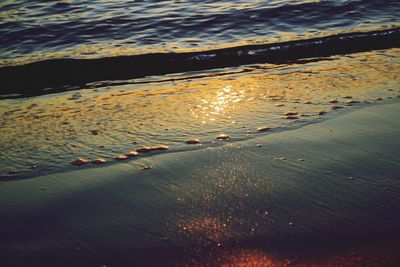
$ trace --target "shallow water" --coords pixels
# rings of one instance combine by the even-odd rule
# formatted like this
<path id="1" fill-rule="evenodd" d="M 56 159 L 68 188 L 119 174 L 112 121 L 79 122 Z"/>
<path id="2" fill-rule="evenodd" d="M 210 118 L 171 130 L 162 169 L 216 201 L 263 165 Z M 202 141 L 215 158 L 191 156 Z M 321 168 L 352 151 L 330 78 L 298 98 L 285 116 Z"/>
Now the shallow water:
<path id="1" fill-rule="evenodd" d="M 338 56 L 304 64 L 286 64 L 276 65 L 264 64 L 250 65 L 220 70 L 159 76 L 125 82 L 121 85 L 101 86 L 94 89 L 86 88 L 76 91 L 30 98 L 0 100 L 0 134 L 1 138 L 0 149 L 1 160 L 0 171 L 4 178 L 13 178 L 34 176 L 51 171 L 59 171 L 70 167 L 70 162 L 79 156 L 91 160 L 100 156 L 112 162 L 117 155 L 127 153 L 144 145 L 168 145 L 170 152 L 218 146 L 227 142 L 214 139 L 218 135 L 224 133 L 230 136 L 230 142 L 252 138 L 258 135 L 271 133 L 313 122 L 358 107 L 398 99 L 400 92 L 400 72 L 399 49 L 389 49 L 343 56 Z M 186 140 L 192 137 L 200 139 L 201 146 L 184 144 Z M 297 112 L 296 119 L 285 119 L 284 112 Z M 260 134 L 257 128 L 266 126 L 272 129 Z M 325 111 L 329 115 L 319 116 L 318 111 Z M 335 105 L 343 108 L 332 111 Z M 329 103 L 335 99 L 339 103 Z"/>

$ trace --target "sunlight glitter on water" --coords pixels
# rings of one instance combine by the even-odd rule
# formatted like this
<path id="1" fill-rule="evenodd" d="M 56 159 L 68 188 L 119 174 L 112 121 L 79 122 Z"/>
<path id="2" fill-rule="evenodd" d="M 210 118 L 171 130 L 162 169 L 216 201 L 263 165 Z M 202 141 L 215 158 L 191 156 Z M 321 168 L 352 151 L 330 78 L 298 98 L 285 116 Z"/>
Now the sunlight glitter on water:
<path id="1" fill-rule="evenodd" d="M 198 148 L 184 144 L 189 137 L 198 138 L 203 147 L 219 145 L 214 139 L 219 134 L 229 134 L 231 141 L 247 139 L 253 137 L 259 127 L 268 127 L 272 129 L 266 133 L 277 131 L 293 125 L 310 122 L 321 119 L 321 114 L 337 112 L 371 103 L 379 103 L 379 99 L 398 98 L 400 72 L 398 59 L 399 49 L 392 49 L 333 58 L 330 60 L 298 65 L 281 65 L 273 68 L 269 65 L 246 66 L 234 69 L 234 74 L 220 72 L 221 76 L 215 76 L 215 71 L 209 76 L 205 75 L 201 78 L 193 78 L 187 74 L 175 81 L 120 85 L 23 99 L 0 101 L 0 133 L 2 140 L 0 145 L 2 161 L 0 168 L 3 174 L 9 171 L 31 171 L 30 166 L 38 166 L 37 170 L 56 170 L 68 166 L 70 162 L 78 157 L 84 157 L 90 159 L 100 157 L 111 160 L 116 156 L 136 149 L 141 145 L 169 145 L 172 151 Z M 284 116 L 288 112 L 299 115 Z"/>

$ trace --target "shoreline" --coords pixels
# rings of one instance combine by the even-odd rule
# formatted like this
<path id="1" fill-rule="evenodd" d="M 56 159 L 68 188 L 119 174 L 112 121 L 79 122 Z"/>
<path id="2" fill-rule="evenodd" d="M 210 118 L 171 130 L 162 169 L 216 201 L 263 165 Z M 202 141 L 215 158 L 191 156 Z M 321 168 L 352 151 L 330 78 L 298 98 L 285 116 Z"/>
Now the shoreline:
<path id="1" fill-rule="evenodd" d="M 185 144 L 187 146 L 171 147 L 167 150 L 161 152 L 157 151 L 153 152 L 141 153 L 138 156 L 122 161 L 112 158 L 104 164 L 93 164 L 92 159 L 89 159 L 90 163 L 78 166 L 71 166 L 71 163 L 61 166 L 57 169 L 45 170 L 31 173 L 26 171 L 9 174 L 4 173 L 0 175 L 0 182 L 4 182 L 18 180 L 32 179 L 44 176 L 55 175 L 78 170 L 95 169 L 99 169 L 112 166 L 116 164 L 127 163 L 133 163 L 139 159 L 145 158 L 148 159 L 164 154 L 188 152 L 221 147 L 219 146 L 233 145 L 270 135 L 279 134 L 283 132 L 296 130 L 311 125 L 322 123 L 328 120 L 334 119 L 352 112 L 356 112 L 360 110 L 374 106 L 389 105 L 399 103 L 397 99 L 386 99 L 388 100 L 375 101 L 375 103 L 361 103 L 349 105 L 343 105 L 344 109 L 338 110 L 333 110 L 310 121 L 304 120 L 297 121 L 288 125 L 284 125 L 272 128 L 264 132 L 254 132 L 250 135 L 246 137 L 241 137 L 235 136 L 231 137 L 227 140 L 219 140 L 215 139 L 205 140 L 197 145 Z M 141 147 L 133 147 L 131 150 L 139 149 Z"/>
<path id="2" fill-rule="evenodd" d="M 266 262 L 270 260 L 278 266 L 293 258 L 301 261 L 324 265 L 317 257 L 338 251 L 352 251 L 356 244 L 390 242 L 400 236 L 398 226 L 400 215 L 397 208 L 400 202 L 400 141 L 400 121 L 396 118 L 400 111 L 400 102 L 372 106 L 352 111 L 333 118 L 288 131 L 266 135 L 217 147 L 174 153 L 168 153 L 104 167 L 76 170 L 23 180 L 0 182 L 0 214 L 7 215 L 0 225 L 0 233 L 3 237 L 0 247 L 6 256 L 3 260 L 9 267 L 35 263 L 45 266 L 86 266 L 91 264 L 121 266 L 134 262 L 143 264 L 184 265 L 186 257 L 201 265 L 235 251 L 227 260 Z M 277 257 L 250 257 L 254 254 L 246 252 L 248 248 Z M 378 259 L 366 256 L 361 264 Z M 139 167 L 148 165 L 153 168 L 140 172 Z M 244 257 L 234 258 L 242 253 Z M 400 263 L 395 256 L 394 263 Z M 163 256 L 162 260 L 153 255 Z"/>

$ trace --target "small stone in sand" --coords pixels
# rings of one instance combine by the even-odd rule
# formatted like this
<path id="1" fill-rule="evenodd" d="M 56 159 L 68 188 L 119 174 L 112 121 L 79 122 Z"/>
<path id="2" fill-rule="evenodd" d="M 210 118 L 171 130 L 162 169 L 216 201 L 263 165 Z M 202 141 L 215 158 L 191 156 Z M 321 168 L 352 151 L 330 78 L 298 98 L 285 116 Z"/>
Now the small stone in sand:
<path id="1" fill-rule="evenodd" d="M 262 144 L 258 144 L 255 146 L 259 147 L 262 147 Z"/>
<path id="2" fill-rule="evenodd" d="M 288 115 L 283 117 L 284 119 L 293 120 L 298 119 L 298 116 Z"/>
<path id="3" fill-rule="evenodd" d="M 230 138 L 229 135 L 225 134 L 221 134 L 217 136 L 216 139 L 221 140 L 226 140 Z"/>
<path id="4" fill-rule="evenodd" d="M 136 157 L 139 153 L 135 151 L 131 151 L 127 153 L 126 156 L 131 157 Z"/>
<path id="5" fill-rule="evenodd" d="M 337 106 L 335 105 L 330 108 L 333 110 L 341 109 L 344 107 L 340 106 Z"/>
<path id="6" fill-rule="evenodd" d="M 277 104 L 274 106 L 279 107 L 281 107 L 285 105 L 283 104 Z"/>
<path id="7" fill-rule="evenodd" d="M 298 115 L 298 112 L 285 112 L 284 115 L 287 116 Z"/>
<path id="8" fill-rule="evenodd" d="M 347 104 L 353 104 L 362 103 L 360 101 L 354 100 L 350 100 L 345 103 Z"/>
<path id="9" fill-rule="evenodd" d="M 245 132 L 248 134 L 251 134 L 251 131 L 249 130 Z"/>
<path id="10" fill-rule="evenodd" d="M 137 149 L 136 151 L 139 152 L 143 153 L 145 152 L 149 152 L 157 150 L 166 150 L 170 147 L 163 145 L 159 145 L 155 146 L 143 146 Z"/>
<path id="11" fill-rule="evenodd" d="M 330 100 L 329 103 L 338 103 L 338 100 L 334 99 L 332 100 Z"/>
<path id="12" fill-rule="evenodd" d="M 79 166 L 84 165 L 88 163 L 88 160 L 85 159 L 80 157 L 70 163 L 73 165 Z"/>
<path id="13" fill-rule="evenodd" d="M 287 159 L 284 157 L 275 157 L 274 160 L 282 160 L 280 161 L 285 160 Z"/>
<path id="14" fill-rule="evenodd" d="M 263 126 L 265 127 L 260 127 L 256 130 L 259 132 L 263 132 L 266 131 L 270 129 L 270 127 Z"/>
<path id="15" fill-rule="evenodd" d="M 352 96 L 343 96 L 343 98 L 350 99 L 352 99 Z"/>
<path id="16" fill-rule="evenodd" d="M 379 101 L 384 100 L 380 97 L 379 97 L 374 100 Z"/>
<path id="17" fill-rule="evenodd" d="M 289 226 L 293 226 L 293 222 L 289 222 L 288 224 Z"/>
<path id="18" fill-rule="evenodd" d="M 128 156 L 124 155 L 119 155 L 114 158 L 117 160 L 124 160 L 128 158 Z"/>
<path id="19" fill-rule="evenodd" d="M 199 139 L 193 138 L 191 138 L 185 141 L 187 142 L 185 143 L 190 144 L 198 144 L 200 142 Z"/>
<path id="20" fill-rule="evenodd" d="M 35 165 L 33 165 L 29 167 L 31 168 L 29 169 L 35 169 L 39 166 Z"/>
<path id="21" fill-rule="evenodd" d="M 99 131 L 97 130 L 90 130 L 90 133 L 93 135 L 99 135 Z"/>
<path id="22" fill-rule="evenodd" d="M 95 164 L 105 164 L 107 161 L 105 159 L 101 158 L 97 158 L 93 160 L 92 163 Z"/>
<path id="23" fill-rule="evenodd" d="M 298 161 L 302 161 L 301 162 L 305 160 L 303 158 L 299 158 Z"/>
<path id="24" fill-rule="evenodd" d="M 321 115 L 326 115 L 327 112 L 323 111 L 318 111 L 317 114 L 323 116 Z"/>
<path id="25" fill-rule="evenodd" d="M 312 104 L 312 102 L 310 101 L 307 101 L 303 102 L 303 104 Z"/>
<path id="26" fill-rule="evenodd" d="M 142 170 L 147 170 L 151 169 L 151 166 L 145 166 L 140 169 Z"/>

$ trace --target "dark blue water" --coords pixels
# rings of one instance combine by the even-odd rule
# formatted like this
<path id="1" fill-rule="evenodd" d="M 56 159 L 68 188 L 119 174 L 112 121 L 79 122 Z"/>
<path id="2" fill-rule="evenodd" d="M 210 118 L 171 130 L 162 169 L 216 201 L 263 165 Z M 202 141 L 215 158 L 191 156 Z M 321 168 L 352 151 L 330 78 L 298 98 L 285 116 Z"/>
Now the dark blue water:
<path id="1" fill-rule="evenodd" d="M 10 1 L 0 2 L 0 77 L 3 82 L 0 98 L 21 97 L 68 90 L 72 88 L 84 88 L 88 83 L 121 80 L 128 80 L 150 76 L 220 68 L 258 63 L 282 63 L 400 46 L 400 1 L 391 0 L 375 1 L 368 0 L 336 1 L 292 1 L 282 0 L 260 1 L 197 1 L 193 0 L 175 1 Z"/>
<path id="2" fill-rule="evenodd" d="M 0 60 L 2 65 L 18 64 L 52 58 L 108 57 L 107 56 L 179 51 L 191 49 L 199 50 L 256 43 L 269 43 L 330 35 L 334 34 L 394 27 L 399 26 L 400 8 L 400 0 L 383 0 L 379 1 L 365 0 L 312 1 L 308 0 L 299 1 L 275 0 L 200 1 L 194 0 L 170 1 L 61 1 L 7 0 L 0 3 Z"/>

